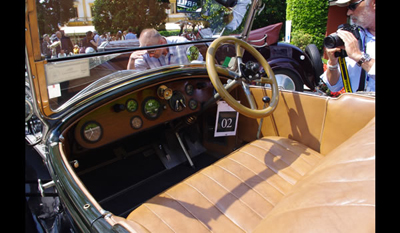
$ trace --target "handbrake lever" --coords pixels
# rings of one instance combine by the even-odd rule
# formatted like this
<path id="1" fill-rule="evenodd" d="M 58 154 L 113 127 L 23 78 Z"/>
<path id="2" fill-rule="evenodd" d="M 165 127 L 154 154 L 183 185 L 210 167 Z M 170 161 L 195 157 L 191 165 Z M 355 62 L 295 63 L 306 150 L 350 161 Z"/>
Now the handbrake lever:
<path id="1" fill-rule="evenodd" d="M 262 99 L 262 100 L 264 103 L 263 109 L 264 109 L 268 106 L 266 105 L 269 104 L 271 100 L 270 97 L 266 96 L 265 95 Z M 264 118 L 261 118 L 259 126 L 257 133 L 257 136 L 256 136 L 258 140 L 260 138 L 260 134 Z"/>

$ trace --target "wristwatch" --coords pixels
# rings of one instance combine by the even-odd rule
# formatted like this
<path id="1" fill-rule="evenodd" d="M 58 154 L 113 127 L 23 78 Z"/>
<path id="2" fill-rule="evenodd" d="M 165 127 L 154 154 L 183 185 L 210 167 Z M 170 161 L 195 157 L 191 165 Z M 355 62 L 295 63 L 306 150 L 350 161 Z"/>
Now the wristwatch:
<path id="1" fill-rule="evenodd" d="M 363 52 L 362 51 L 362 56 L 361 58 L 357 63 L 358 66 L 360 66 L 365 62 L 367 62 L 371 60 L 371 57 L 367 54 Z"/>

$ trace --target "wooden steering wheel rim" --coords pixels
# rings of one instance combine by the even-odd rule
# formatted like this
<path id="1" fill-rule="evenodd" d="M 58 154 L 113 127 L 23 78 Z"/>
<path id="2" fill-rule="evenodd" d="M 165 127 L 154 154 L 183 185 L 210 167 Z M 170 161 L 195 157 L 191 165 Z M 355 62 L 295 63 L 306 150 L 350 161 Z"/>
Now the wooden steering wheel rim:
<path id="1" fill-rule="evenodd" d="M 206 58 L 206 66 L 209 77 L 214 87 L 221 97 L 223 99 L 234 109 L 240 113 L 251 118 L 263 118 L 271 114 L 275 109 L 279 101 L 279 91 L 276 79 L 274 74 L 271 68 L 268 63 L 262 55 L 253 47 L 246 42 L 241 40 L 234 37 L 227 36 L 223 36 L 213 41 L 207 51 Z M 226 43 L 234 44 L 236 49 L 236 57 L 242 57 L 240 47 L 244 48 L 247 51 L 256 58 L 256 59 L 264 69 L 268 77 L 269 78 L 264 78 L 262 83 L 267 83 L 271 85 L 272 93 L 271 101 L 268 107 L 264 109 L 252 109 L 245 106 L 239 103 L 236 99 L 232 97 L 224 87 L 220 80 L 214 60 L 216 51 L 221 44 Z"/>

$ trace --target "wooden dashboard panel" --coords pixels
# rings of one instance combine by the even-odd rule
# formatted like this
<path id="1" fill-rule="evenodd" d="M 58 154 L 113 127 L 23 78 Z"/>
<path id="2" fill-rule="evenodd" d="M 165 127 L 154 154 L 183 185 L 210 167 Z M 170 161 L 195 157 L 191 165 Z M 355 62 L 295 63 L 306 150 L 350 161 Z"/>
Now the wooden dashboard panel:
<path id="1" fill-rule="evenodd" d="M 140 132 L 157 125 L 187 115 L 194 113 L 200 110 L 202 104 L 212 98 L 213 94 L 213 86 L 208 78 L 189 78 L 185 77 L 185 79 L 179 79 L 162 83 L 155 84 L 144 89 L 133 91 L 94 110 L 82 118 L 78 123 L 74 133 L 76 141 L 82 146 L 86 148 L 95 148 L 109 143 L 130 135 Z M 174 107 L 176 103 L 169 104 L 171 100 L 161 99 L 157 94 L 157 90 L 162 85 L 164 85 L 172 90 L 175 95 L 180 95 L 184 99 L 183 103 L 186 107 L 179 103 L 181 111 L 176 111 L 170 106 Z M 156 99 L 161 105 L 161 112 L 156 119 L 151 119 L 144 114 L 143 105 L 147 99 Z M 99 123 L 102 133 L 100 138 L 93 143 L 84 138 L 84 127 L 91 122 Z M 132 112 L 127 111 L 127 109 L 121 110 L 123 105 L 126 109 L 126 104 L 129 99 L 133 99 L 138 103 L 136 111 Z M 131 126 L 131 121 L 135 116 L 139 117 L 143 123 L 140 129 L 136 129 Z M 192 110 L 189 106 L 190 99 L 196 101 L 198 106 Z M 186 89 L 191 84 L 193 88 L 193 93 L 188 93 Z"/>

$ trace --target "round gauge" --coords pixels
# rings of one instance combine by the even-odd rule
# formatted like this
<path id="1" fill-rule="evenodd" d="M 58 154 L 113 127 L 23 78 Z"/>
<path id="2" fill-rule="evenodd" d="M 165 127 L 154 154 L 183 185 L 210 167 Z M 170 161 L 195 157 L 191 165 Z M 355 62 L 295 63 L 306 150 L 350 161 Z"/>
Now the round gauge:
<path id="1" fill-rule="evenodd" d="M 136 100 L 132 99 L 128 99 L 126 102 L 126 107 L 127 111 L 131 112 L 135 112 L 137 110 L 138 106 L 138 104 Z"/>
<path id="2" fill-rule="evenodd" d="M 193 85 L 189 84 L 188 83 L 185 87 L 185 90 L 186 94 L 191 96 L 191 94 L 192 96 L 194 92 L 194 88 Z"/>
<path id="3" fill-rule="evenodd" d="M 172 110 L 176 112 L 179 112 L 185 109 L 183 108 L 186 108 L 186 101 L 184 96 L 183 93 L 182 93 L 178 91 L 174 91 L 172 96 L 170 100 L 169 99 L 169 104 Z"/>
<path id="4" fill-rule="evenodd" d="M 167 87 L 168 86 L 162 85 L 157 89 L 157 94 L 160 99 L 164 99 L 169 100 L 171 97 L 173 93 L 172 89 Z"/>
<path id="5" fill-rule="evenodd" d="M 197 108 L 198 104 L 198 102 L 194 99 L 190 99 L 189 102 L 189 107 L 191 110 L 195 110 Z"/>
<path id="6" fill-rule="evenodd" d="M 97 142 L 101 139 L 102 135 L 102 128 L 100 124 L 94 121 L 89 121 L 91 122 L 88 122 L 83 125 L 81 133 L 82 133 L 82 137 L 88 142 L 93 143 Z"/>
<path id="7" fill-rule="evenodd" d="M 156 99 L 153 97 L 148 97 L 143 103 L 143 113 L 145 117 L 151 120 L 158 118 L 160 116 L 162 109 L 161 103 Z"/>
<path id="8" fill-rule="evenodd" d="M 135 116 L 131 118 L 131 127 L 135 129 L 139 129 L 143 126 L 143 122 L 141 118 L 139 116 Z"/>

